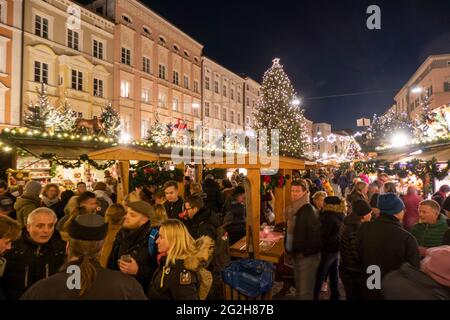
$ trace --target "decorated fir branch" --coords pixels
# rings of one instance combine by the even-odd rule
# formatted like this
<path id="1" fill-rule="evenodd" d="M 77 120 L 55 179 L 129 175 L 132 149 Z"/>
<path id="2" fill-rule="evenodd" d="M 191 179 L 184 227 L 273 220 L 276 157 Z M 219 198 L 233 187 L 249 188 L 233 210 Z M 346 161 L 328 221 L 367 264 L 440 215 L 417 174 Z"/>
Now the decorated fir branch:
<path id="1" fill-rule="evenodd" d="M 278 59 L 274 59 L 272 67 L 267 70 L 264 75 L 261 90 L 261 97 L 254 112 L 255 122 L 254 130 L 263 129 L 273 130 L 276 129 L 280 130 L 279 143 L 279 154 L 284 156 L 299 157 L 304 157 L 309 144 L 307 134 L 306 124 L 303 111 L 295 101 L 296 97 L 294 89 L 288 77 Z M 271 151 L 271 141 L 268 141 L 268 150 Z M 271 136 L 269 131 L 268 136 Z"/>

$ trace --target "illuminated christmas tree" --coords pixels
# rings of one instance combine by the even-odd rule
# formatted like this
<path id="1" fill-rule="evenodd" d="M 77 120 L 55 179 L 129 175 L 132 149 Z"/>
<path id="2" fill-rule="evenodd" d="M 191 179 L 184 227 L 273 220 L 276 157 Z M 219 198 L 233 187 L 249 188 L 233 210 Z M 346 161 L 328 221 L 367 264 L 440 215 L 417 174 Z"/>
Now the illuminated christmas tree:
<path id="1" fill-rule="evenodd" d="M 61 102 L 59 110 L 58 110 L 62 115 L 63 116 L 60 123 L 58 125 L 58 129 L 63 130 L 61 131 L 71 132 L 75 129 L 75 125 L 77 117 L 77 112 L 72 109 L 70 103 L 69 103 L 66 98 L 65 100 Z"/>
<path id="2" fill-rule="evenodd" d="M 262 95 L 254 112 L 255 122 L 254 130 L 263 129 L 279 129 L 280 133 L 279 140 L 279 154 L 285 156 L 302 157 L 307 153 L 308 143 L 306 124 L 303 112 L 298 103 L 294 89 L 288 77 L 278 59 L 274 59 L 272 67 L 265 72 L 261 89 Z M 268 149 L 271 150 L 270 140 Z M 267 136 L 270 137 L 270 131 Z"/>
<path id="3" fill-rule="evenodd" d="M 29 108 L 25 114 L 24 122 L 26 126 L 32 129 L 36 129 L 44 131 L 49 130 L 54 131 L 63 120 L 64 116 L 55 108 L 50 104 L 45 84 L 42 82 L 40 88 L 37 88 L 38 100 L 37 105 L 32 102 L 27 106 Z"/>
<path id="4" fill-rule="evenodd" d="M 114 108 L 110 102 L 106 104 L 104 108 L 102 108 L 102 112 L 100 116 L 100 120 L 102 123 L 104 127 L 106 133 L 108 137 L 114 138 L 118 138 L 120 135 L 121 130 L 120 117 L 118 111 L 114 109 Z"/>

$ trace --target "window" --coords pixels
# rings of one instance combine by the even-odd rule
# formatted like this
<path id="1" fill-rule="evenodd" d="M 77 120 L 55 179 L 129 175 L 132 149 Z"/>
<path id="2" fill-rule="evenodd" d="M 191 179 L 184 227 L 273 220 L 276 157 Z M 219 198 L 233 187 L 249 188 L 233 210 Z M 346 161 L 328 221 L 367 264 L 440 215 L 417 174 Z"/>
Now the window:
<path id="1" fill-rule="evenodd" d="M 167 99 L 165 94 L 161 93 L 159 93 L 158 100 L 158 107 L 162 108 L 166 108 L 166 103 Z"/>
<path id="2" fill-rule="evenodd" d="M 150 127 L 150 121 L 146 119 L 142 119 L 141 122 L 141 138 L 145 138 Z"/>
<path id="3" fill-rule="evenodd" d="M 121 95 L 121 97 L 125 98 L 129 98 L 130 92 L 130 82 L 126 80 L 122 80 L 121 83 L 120 89 Z"/>
<path id="4" fill-rule="evenodd" d="M 234 99 L 234 89 L 232 88 L 230 88 L 230 97 L 233 101 Z"/>
<path id="5" fill-rule="evenodd" d="M 198 81 L 195 80 L 193 86 L 193 87 L 195 93 L 199 93 L 198 85 Z"/>
<path id="6" fill-rule="evenodd" d="M 79 33 L 70 29 L 68 29 L 68 47 L 69 47 L 75 50 L 79 50 Z"/>
<path id="7" fill-rule="evenodd" d="M 195 64 L 196 63 L 200 62 L 199 61 L 198 57 L 194 57 Z"/>
<path id="8" fill-rule="evenodd" d="M 241 103 L 241 94 L 238 90 L 237 97 L 238 104 L 239 103 Z"/>
<path id="9" fill-rule="evenodd" d="M 206 90 L 210 90 L 210 79 L 209 77 L 205 77 L 205 88 Z"/>
<path id="10" fill-rule="evenodd" d="M 222 119 L 223 121 L 227 121 L 227 110 L 226 108 L 222 108 Z"/>
<path id="11" fill-rule="evenodd" d="M 239 113 L 237 113 L 237 124 L 240 125 L 241 125 L 241 114 Z"/>
<path id="12" fill-rule="evenodd" d="M 209 135 L 209 130 L 210 129 L 206 128 L 204 130 L 204 137 L 203 137 L 204 139 L 207 144 L 210 142 Z"/>
<path id="13" fill-rule="evenodd" d="M 150 59 L 146 57 L 144 57 L 142 58 L 143 70 L 144 72 L 150 74 Z"/>
<path id="14" fill-rule="evenodd" d="M 178 46 L 174 44 L 173 47 L 176 53 L 177 52 L 178 54 L 179 51 L 179 47 Z"/>
<path id="15" fill-rule="evenodd" d="M 254 109 L 255 106 L 255 102 L 256 101 L 252 100 L 252 105 Z"/>
<path id="16" fill-rule="evenodd" d="M 214 92 L 218 94 L 219 92 L 219 82 L 216 80 L 214 83 Z"/>
<path id="17" fill-rule="evenodd" d="M 35 61 L 34 66 L 34 81 L 37 82 L 41 82 L 47 84 L 48 84 L 48 64 L 39 62 L 40 61 Z"/>
<path id="18" fill-rule="evenodd" d="M 335 151 L 335 153 L 338 153 L 338 147 L 336 144 L 334 147 Z"/>
<path id="19" fill-rule="evenodd" d="M 224 84 L 223 87 L 223 91 L 222 89 L 223 93 L 223 96 L 226 97 L 227 97 L 227 88 Z"/>
<path id="20" fill-rule="evenodd" d="M 166 41 L 164 37 L 160 36 L 159 39 L 160 43 L 164 45 L 166 44 Z"/>
<path id="21" fill-rule="evenodd" d="M 81 112 L 77 112 L 77 117 L 79 118 L 83 118 L 83 113 Z"/>
<path id="22" fill-rule="evenodd" d="M 246 89 L 249 90 L 249 85 L 247 83 Z"/>
<path id="23" fill-rule="evenodd" d="M 450 90 L 450 83 L 449 81 L 445 81 L 447 82 L 444 82 L 444 90 L 445 92 L 449 92 Z"/>
<path id="24" fill-rule="evenodd" d="M 250 106 L 250 101 L 248 97 L 246 99 L 246 106 Z"/>
<path id="25" fill-rule="evenodd" d="M 132 21 L 131 18 L 124 14 L 123 16 L 122 14 L 122 18 L 126 23 L 130 23 L 131 25 Z"/>
<path id="26" fill-rule="evenodd" d="M 177 85 L 179 85 L 179 73 L 177 71 L 173 71 L 173 83 Z"/>
<path id="27" fill-rule="evenodd" d="M 196 102 L 193 106 L 193 114 L 195 117 L 199 117 L 199 106 L 198 108 L 199 104 L 197 103 Z"/>
<path id="28" fill-rule="evenodd" d="M 317 145 L 317 150 L 320 151 L 320 144 Z"/>
<path id="29" fill-rule="evenodd" d="M 217 119 L 219 119 L 219 107 L 220 106 L 216 105 L 214 107 L 214 117 Z"/>
<path id="30" fill-rule="evenodd" d="M 93 40 L 93 55 L 94 57 L 99 59 L 103 59 L 103 43 L 97 40 Z"/>
<path id="31" fill-rule="evenodd" d="M 131 53 L 130 49 L 129 49 L 122 47 L 121 52 L 121 61 L 122 63 L 127 65 L 131 65 Z"/>
<path id="32" fill-rule="evenodd" d="M 71 87 L 72 89 L 82 91 L 83 89 L 83 74 L 81 71 L 73 70 L 72 69 Z"/>
<path id="33" fill-rule="evenodd" d="M 141 94 L 141 98 L 142 102 L 147 103 L 151 102 L 150 101 L 150 98 L 149 89 L 145 88 L 143 88 Z"/>
<path id="34" fill-rule="evenodd" d="M 250 125 L 250 117 L 247 116 L 246 119 L 246 125 Z"/>
<path id="35" fill-rule="evenodd" d="M 188 52 L 185 50 L 184 53 L 185 56 L 188 57 L 190 56 Z"/>
<path id="36" fill-rule="evenodd" d="M 173 111 L 177 111 L 178 113 L 179 109 L 179 102 L 178 98 L 174 98 L 173 101 Z"/>
<path id="37" fill-rule="evenodd" d="M 35 18 L 35 34 L 43 38 L 48 39 L 49 37 L 49 20 L 40 16 L 36 15 Z"/>
<path id="38" fill-rule="evenodd" d="M 144 26 L 143 29 L 143 30 L 146 35 L 151 35 L 151 32 L 149 28 Z"/>
<path id="39" fill-rule="evenodd" d="M 97 79 L 95 77 L 93 82 L 94 84 L 94 96 L 99 97 L 103 97 L 103 80 Z"/>
<path id="40" fill-rule="evenodd" d="M 166 67 L 165 66 L 160 64 L 159 67 L 159 78 L 163 79 L 167 78 L 165 76 Z"/>
<path id="41" fill-rule="evenodd" d="M 3 0 L 1 1 L 0 2 L 0 22 L 6 24 L 7 22 L 6 15 L 7 17 L 7 2 Z"/>
<path id="42" fill-rule="evenodd" d="M 234 111 L 230 110 L 230 122 L 233 123 L 234 123 Z"/>
<path id="43" fill-rule="evenodd" d="M 189 89 L 189 77 L 185 75 L 184 78 L 184 87 L 187 89 Z"/>
<path id="44" fill-rule="evenodd" d="M 205 117 L 210 117 L 210 104 L 207 102 L 205 102 Z"/>

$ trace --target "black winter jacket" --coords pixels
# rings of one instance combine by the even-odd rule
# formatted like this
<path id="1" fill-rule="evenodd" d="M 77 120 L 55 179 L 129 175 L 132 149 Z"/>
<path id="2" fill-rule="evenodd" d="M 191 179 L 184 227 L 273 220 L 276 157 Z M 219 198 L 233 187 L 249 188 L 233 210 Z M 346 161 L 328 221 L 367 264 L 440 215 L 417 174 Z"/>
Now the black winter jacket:
<path id="1" fill-rule="evenodd" d="M 417 241 L 410 233 L 404 230 L 399 220 L 392 216 L 383 214 L 373 222 L 365 223 L 361 225 L 357 233 L 357 240 L 358 252 L 362 262 L 363 272 L 365 272 L 369 266 L 374 265 L 379 266 L 381 273 L 381 279 L 390 272 L 398 269 L 404 262 L 408 262 L 413 266 L 419 268 L 420 258 Z M 364 299 L 382 299 L 381 290 L 367 290 L 364 288 Z M 364 284 L 367 278 L 371 275 L 365 274 L 363 281 Z"/>
<path id="2" fill-rule="evenodd" d="M 205 207 L 208 208 L 215 213 L 222 212 L 222 210 L 224 203 L 224 197 L 217 182 L 211 179 L 206 179 L 203 183 L 203 192 L 206 193 Z"/>
<path id="3" fill-rule="evenodd" d="M 339 245 L 342 231 L 344 215 L 345 214 L 332 211 L 323 211 L 320 216 L 321 227 L 322 247 L 322 252 L 329 253 L 335 253 L 339 251 Z"/>
<path id="4" fill-rule="evenodd" d="M 110 270 L 103 268 L 98 265 L 96 268 L 96 278 L 91 286 L 82 297 L 78 297 L 79 289 L 69 290 L 67 286 L 67 280 L 71 275 L 64 270 L 46 279 L 39 281 L 26 291 L 20 300 L 148 300 L 140 284 L 132 277 L 117 271 Z"/>
<path id="5" fill-rule="evenodd" d="M 361 224 L 361 220 L 360 217 L 354 214 L 350 214 L 344 218 L 344 225 L 340 243 L 340 269 L 344 272 L 353 272 L 362 273 L 362 269 L 356 239 L 357 232 Z"/>
<path id="6" fill-rule="evenodd" d="M 59 232 L 55 231 L 53 235 L 47 243 L 40 245 L 34 242 L 30 237 L 25 227 L 23 228 L 21 237 L 12 244 L 12 249 L 5 254 L 6 264 L 5 270 L 1 280 L 4 293 L 7 299 L 12 300 L 18 300 L 26 290 L 39 280 L 47 278 L 57 272 L 64 262 L 66 257 L 66 242 L 61 239 Z"/>
<path id="7" fill-rule="evenodd" d="M 168 218 L 173 219 L 180 219 L 179 214 L 183 212 L 184 210 L 184 205 L 183 207 L 184 202 L 182 198 L 179 197 L 177 201 L 176 202 L 172 202 L 166 201 L 164 204 L 165 208 Z"/>
<path id="8" fill-rule="evenodd" d="M 150 222 L 148 222 L 135 230 L 128 230 L 121 228 L 118 232 L 109 257 L 107 267 L 113 270 L 119 270 L 118 261 L 122 255 L 130 254 L 137 263 L 139 268 L 137 273 L 134 277 L 142 286 L 145 292 L 148 289 L 151 277 L 157 267 L 156 254 L 151 258 L 148 247 L 148 241 L 151 229 Z"/>
<path id="9" fill-rule="evenodd" d="M 450 300 L 450 287 L 445 287 L 438 283 L 426 274 L 415 268 L 406 262 L 397 270 L 386 275 L 382 283 L 383 293 L 385 300 Z"/>
<path id="10" fill-rule="evenodd" d="M 215 241 L 216 237 L 216 228 L 212 222 L 214 213 L 209 209 L 204 207 L 197 212 L 192 218 L 184 221 L 185 224 L 190 234 L 194 239 L 198 239 L 202 236 L 208 236 Z"/>
<path id="11" fill-rule="evenodd" d="M 297 254 L 302 254 L 306 256 L 312 255 L 320 252 L 321 248 L 321 228 L 319 219 L 316 214 L 312 205 L 308 203 L 301 207 L 295 215 L 295 220 L 293 236 L 292 253 Z"/>

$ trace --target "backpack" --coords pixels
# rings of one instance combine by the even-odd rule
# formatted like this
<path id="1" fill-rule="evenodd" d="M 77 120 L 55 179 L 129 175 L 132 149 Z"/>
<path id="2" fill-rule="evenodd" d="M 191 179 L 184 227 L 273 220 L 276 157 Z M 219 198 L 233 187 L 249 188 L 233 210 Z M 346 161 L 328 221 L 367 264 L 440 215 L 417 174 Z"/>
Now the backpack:
<path id="1" fill-rule="evenodd" d="M 148 242 L 148 248 L 150 256 L 153 257 L 156 251 L 156 238 L 157 238 L 159 234 L 159 230 L 156 228 L 152 228 L 149 235 Z"/>

